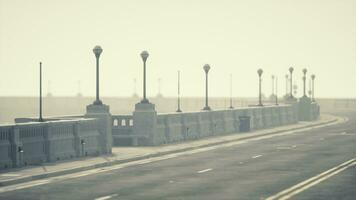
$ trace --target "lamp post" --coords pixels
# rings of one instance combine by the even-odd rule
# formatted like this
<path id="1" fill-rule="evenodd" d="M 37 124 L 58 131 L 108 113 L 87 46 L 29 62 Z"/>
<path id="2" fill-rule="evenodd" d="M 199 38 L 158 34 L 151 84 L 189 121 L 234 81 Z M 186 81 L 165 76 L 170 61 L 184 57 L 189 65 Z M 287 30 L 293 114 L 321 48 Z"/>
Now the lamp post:
<path id="1" fill-rule="evenodd" d="M 278 105 L 278 77 L 276 77 L 276 83 L 275 83 L 276 85 L 275 89 L 276 87 L 275 100 L 275 105 Z"/>
<path id="2" fill-rule="evenodd" d="M 230 104 L 229 108 L 232 109 L 233 109 L 233 105 L 232 94 L 232 74 L 230 74 Z"/>
<path id="3" fill-rule="evenodd" d="M 210 69 L 210 65 L 209 64 L 205 64 L 203 68 L 205 72 L 206 78 L 206 91 L 205 104 L 205 108 L 204 106 L 203 110 L 211 110 L 211 109 L 208 105 L 208 73 Z"/>
<path id="4" fill-rule="evenodd" d="M 306 94 L 306 77 L 307 69 L 305 68 L 302 70 L 303 74 L 303 97 L 307 97 Z"/>
<path id="5" fill-rule="evenodd" d="M 271 78 L 272 78 L 272 99 L 274 96 L 274 83 L 275 77 L 273 74 Z"/>
<path id="6" fill-rule="evenodd" d="M 95 55 L 96 59 L 96 99 L 93 104 L 96 105 L 102 105 L 102 102 L 99 97 L 99 59 L 101 54 L 103 50 L 101 47 L 97 45 L 97 46 L 94 47 L 93 51 Z"/>
<path id="7" fill-rule="evenodd" d="M 313 74 L 311 75 L 312 83 L 312 102 L 315 102 L 314 89 L 314 85 L 315 75 Z"/>
<path id="8" fill-rule="evenodd" d="M 262 98 L 261 83 L 261 78 L 263 71 L 262 69 L 258 69 L 257 74 L 258 72 L 259 80 L 259 102 L 258 106 L 263 106 L 262 102 Z"/>
<path id="9" fill-rule="evenodd" d="M 40 70 L 39 91 L 39 122 L 43 122 L 42 111 L 42 62 L 38 63 L 40 64 L 40 69 L 38 70 Z"/>
<path id="10" fill-rule="evenodd" d="M 310 92 L 312 92 L 311 87 L 311 78 L 309 78 L 308 81 L 308 89 L 307 93 L 310 98 L 311 98 L 312 93 Z"/>
<path id="11" fill-rule="evenodd" d="M 290 76 L 290 97 L 293 98 L 294 98 L 293 95 L 293 83 L 292 76 L 294 69 L 295 68 L 291 67 L 289 68 Z"/>
<path id="12" fill-rule="evenodd" d="M 182 110 L 180 108 L 180 72 L 178 69 L 178 83 L 177 94 L 178 92 L 177 101 L 178 107 L 176 112 L 182 112 Z"/>
<path id="13" fill-rule="evenodd" d="M 288 78 L 289 80 L 288 74 L 285 75 L 286 83 L 285 89 L 286 93 L 286 98 L 288 95 Z"/>
<path id="14" fill-rule="evenodd" d="M 149 103 L 148 99 L 146 97 L 146 62 L 149 55 L 150 54 L 146 51 L 142 51 L 141 54 L 140 54 L 143 61 L 143 72 L 144 70 L 143 77 L 143 100 L 142 98 L 141 103 Z"/>

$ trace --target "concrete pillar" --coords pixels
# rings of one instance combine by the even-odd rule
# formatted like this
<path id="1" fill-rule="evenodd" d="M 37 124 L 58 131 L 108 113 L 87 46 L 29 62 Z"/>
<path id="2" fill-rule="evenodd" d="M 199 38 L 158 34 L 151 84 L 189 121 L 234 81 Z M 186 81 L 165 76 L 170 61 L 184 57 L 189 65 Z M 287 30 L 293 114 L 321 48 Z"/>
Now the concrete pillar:
<path id="1" fill-rule="evenodd" d="M 108 105 L 103 104 L 99 105 L 91 104 L 86 107 L 86 112 L 85 117 L 88 118 L 95 118 L 99 120 L 99 130 L 102 137 L 101 138 L 101 153 L 112 153 L 112 119 L 111 114 L 109 110 L 110 109 Z"/>
<path id="2" fill-rule="evenodd" d="M 156 136 L 157 120 L 157 113 L 155 109 L 155 105 L 151 103 L 138 103 L 136 104 L 135 105 L 135 110 L 133 113 L 133 133 L 136 135 L 140 135 L 140 140 L 138 141 L 138 145 L 156 145 L 161 143 L 163 141 L 158 141 L 157 134 Z"/>
<path id="3" fill-rule="evenodd" d="M 304 96 L 299 99 L 298 112 L 298 117 L 299 121 L 309 121 L 313 120 L 312 107 L 312 102 L 310 98 L 306 96 Z"/>
<path id="4" fill-rule="evenodd" d="M 291 106 L 288 110 L 289 110 L 288 114 L 287 115 L 288 119 L 288 123 L 294 123 L 298 122 L 299 108 L 298 109 L 299 105 L 299 104 L 296 98 L 288 98 L 285 103 Z"/>

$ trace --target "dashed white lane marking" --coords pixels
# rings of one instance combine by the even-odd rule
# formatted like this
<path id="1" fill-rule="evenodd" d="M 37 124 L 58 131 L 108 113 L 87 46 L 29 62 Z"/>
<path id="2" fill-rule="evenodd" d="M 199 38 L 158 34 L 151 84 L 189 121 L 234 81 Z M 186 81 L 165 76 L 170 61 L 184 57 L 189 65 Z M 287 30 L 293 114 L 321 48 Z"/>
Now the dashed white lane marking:
<path id="1" fill-rule="evenodd" d="M 281 150 L 288 150 L 293 149 L 297 147 L 297 145 L 294 145 L 290 146 L 277 146 L 276 149 Z"/>
<path id="2" fill-rule="evenodd" d="M 340 135 L 344 135 L 348 133 L 345 132 L 341 132 Z"/>
<path id="3" fill-rule="evenodd" d="M 258 158 L 263 156 L 261 155 L 257 155 L 252 157 L 253 159 Z"/>
<path id="4" fill-rule="evenodd" d="M 94 199 L 96 200 L 106 200 L 111 198 L 117 196 L 117 194 L 113 194 L 111 195 L 105 196 L 97 198 Z"/>
<path id="5" fill-rule="evenodd" d="M 213 170 L 210 168 L 206 169 L 196 172 L 199 173 L 203 173 Z"/>
<path id="6" fill-rule="evenodd" d="M 280 192 L 275 195 L 272 196 L 267 198 L 266 200 L 273 200 L 277 199 L 280 200 L 284 200 L 289 199 L 295 195 L 302 192 L 323 181 L 355 165 L 356 165 L 356 158 L 354 158 L 339 165 L 320 174 L 304 181 L 298 184 Z"/>

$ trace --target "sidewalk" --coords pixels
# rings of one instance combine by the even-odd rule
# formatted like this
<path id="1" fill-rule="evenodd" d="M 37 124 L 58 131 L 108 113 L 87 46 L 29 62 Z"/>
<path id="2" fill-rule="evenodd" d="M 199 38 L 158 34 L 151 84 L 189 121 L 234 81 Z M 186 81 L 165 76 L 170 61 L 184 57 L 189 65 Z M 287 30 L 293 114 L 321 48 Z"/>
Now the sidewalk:
<path id="1" fill-rule="evenodd" d="M 247 133 L 230 134 L 230 135 L 212 137 L 175 144 L 169 144 L 161 146 L 149 147 L 112 147 L 113 154 L 111 155 L 96 157 L 88 157 L 74 160 L 70 160 L 52 163 L 45 163 L 40 166 L 31 166 L 20 168 L 15 168 L 4 171 L 0 171 L 0 187 L 3 186 L 16 184 L 39 179 L 73 173 L 86 170 L 104 167 L 127 162 L 139 160 L 151 157 L 156 157 L 168 154 L 186 151 L 194 149 L 226 143 L 241 140 L 277 134 L 288 131 L 293 131 L 306 128 L 317 127 L 321 127 L 344 122 L 346 119 L 329 115 L 322 115 L 320 120 L 312 122 L 300 122 L 296 124 L 260 130 Z"/>

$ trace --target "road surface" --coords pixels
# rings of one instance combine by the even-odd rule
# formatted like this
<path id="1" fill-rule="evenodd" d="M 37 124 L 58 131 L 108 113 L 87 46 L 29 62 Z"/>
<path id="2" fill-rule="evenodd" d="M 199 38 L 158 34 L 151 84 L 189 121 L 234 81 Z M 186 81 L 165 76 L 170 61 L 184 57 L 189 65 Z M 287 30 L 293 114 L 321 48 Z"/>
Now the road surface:
<path id="1" fill-rule="evenodd" d="M 356 113 L 338 113 L 349 118 L 348 123 L 293 134 L 252 141 L 235 145 L 192 154 L 179 156 L 154 162 L 144 163 L 114 170 L 55 181 L 35 186 L 31 185 L 25 188 L 0 193 L 0 199 L 16 199 L 20 200 L 27 199 L 65 199 L 69 200 L 82 199 L 150 199 L 154 200 L 165 199 L 179 200 L 200 199 L 281 199 L 285 198 L 300 199 L 356 199 L 356 164 L 353 160 L 356 156 Z"/>

